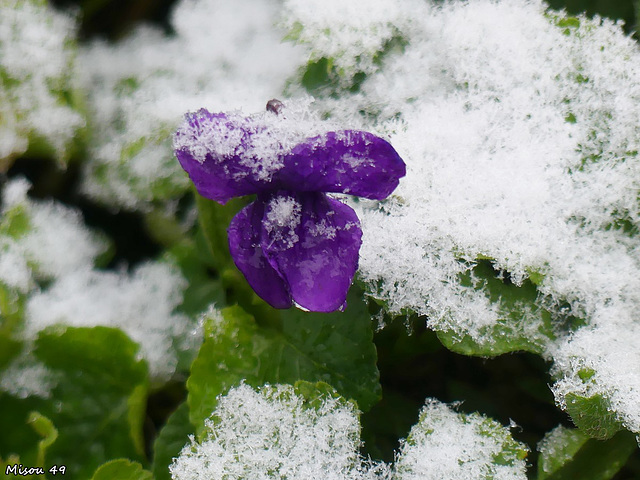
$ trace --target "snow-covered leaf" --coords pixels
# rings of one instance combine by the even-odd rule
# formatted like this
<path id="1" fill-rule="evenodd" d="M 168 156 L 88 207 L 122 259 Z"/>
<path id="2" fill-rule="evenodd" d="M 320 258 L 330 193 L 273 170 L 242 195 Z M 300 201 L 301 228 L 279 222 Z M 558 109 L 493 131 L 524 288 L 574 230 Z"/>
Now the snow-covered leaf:
<path id="1" fill-rule="evenodd" d="M 0 170 L 5 171 L 16 157 L 26 153 L 34 156 L 53 157 L 64 165 L 68 159 L 85 121 L 81 109 L 81 99 L 75 79 L 74 57 L 76 52 L 74 19 L 68 14 L 55 11 L 46 1 L 32 0 L 3 0 L 0 4 Z"/>
<path id="2" fill-rule="evenodd" d="M 364 304 L 357 294 L 351 294 L 347 311 L 328 314 L 309 313 L 293 309 L 280 313 L 277 326 L 265 326 L 237 306 L 224 309 L 220 312 L 212 310 L 205 319 L 205 330 L 207 336 L 191 369 L 191 375 L 187 383 L 189 394 L 190 418 L 197 431 L 201 431 L 203 423 L 216 405 L 217 397 L 231 387 L 243 381 L 255 387 L 268 383 L 293 383 L 299 380 L 330 382 L 344 397 L 356 400 L 362 410 L 367 410 L 379 399 L 380 391 L 371 320 Z"/>

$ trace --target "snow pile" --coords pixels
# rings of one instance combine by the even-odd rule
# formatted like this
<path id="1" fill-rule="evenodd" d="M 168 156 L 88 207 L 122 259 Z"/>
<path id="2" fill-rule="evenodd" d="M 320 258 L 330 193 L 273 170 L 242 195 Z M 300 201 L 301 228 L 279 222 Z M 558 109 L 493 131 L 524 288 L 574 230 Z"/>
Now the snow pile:
<path id="1" fill-rule="evenodd" d="M 295 393 L 293 387 L 286 385 L 263 387 L 258 393 L 246 385 L 241 385 L 220 399 L 211 419 L 207 421 L 208 437 L 200 444 L 193 442 L 187 445 L 171 467 L 172 479 L 179 480 L 238 478 L 280 478 L 299 479 L 322 478 L 330 480 L 358 478 L 357 469 L 360 460 L 358 454 L 360 427 L 357 412 L 351 403 L 328 397 L 322 398 L 322 404 L 316 409 Z"/>
<path id="2" fill-rule="evenodd" d="M 408 172 L 391 200 L 383 203 L 361 201 L 356 204 L 364 231 L 359 273 L 373 295 L 385 303 L 391 312 L 415 311 L 427 316 L 430 327 L 469 337 L 480 344 L 501 342 L 492 327 L 509 319 L 501 305 L 472 273 L 476 259 L 488 259 L 517 286 L 530 279 L 539 291 L 538 301 L 523 309 L 521 335 L 537 335 L 545 354 L 556 361 L 556 396 L 561 405 L 566 394 L 604 394 L 626 427 L 640 432 L 640 371 L 629 367 L 629 359 L 640 358 L 638 312 L 640 305 L 640 249 L 638 245 L 640 174 L 640 52 L 637 43 L 623 33 L 619 25 L 604 19 L 570 18 L 562 13 L 546 11 L 546 5 L 538 0 L 456 2 L 418 5 L 408 0 L 380 0 L 377 7 L 405 13 L 394 24 L 403 49 L 379 53 L 379 67 L 368 74 L 355 93 L 322 100 L 336 122 L 370 121 L 367 127 L 387 136 L 408 164 Z M 313 58 L 329 57 L 342 49 L 342 44 L 365 45 L 357 37 L 370 37 L 375 18 L 364 25 L 359 19 L 325 8 L 320 1 L 305 3 L 304 10 L 322 9 L 321 22 L 309 22 L 303 35 Z M 527 313 L 541 307 L 550 311 L 553 333 L 540 338 L 541 318 Z M 572 334 L 562 319 L 581 317 L 588 325 Z M 344 69 L 361 70 L 356 54 L 341 57 Z M 294 14 L 301 8 L 293 0 L 287 3 Z M 330 24 L 336 40 L 321 29 Z M 302 12 L 288 24 L 306 19 Z M 596 372 L 585 381 L 584 370 Z"/>
<path id="3" fill-rule="evenodd" d="M 74 64 L 73 60 L 75 31 L 74 19 L 68 15 L 54 11 L 45 1 L 27 0 L 29 1 L 5 0 L 0 5 L 0 103 L 0 165 L 25 152 L 27 148 L 51 150 L 55 157 L 64 162 L 70 145 L 78 129 L 84 125 L 84 119 L 69 103 L 74 94 Z"/>
<path id="4" fill-rule="evenodd" d="M 172 24 L 177 34 L 170 38 L 148 27 L 140 28 L 129 38 L 114 47 L 97 43 L 83 50 L 80 59 L 84 72 L 83 84 L 91 91 L 90 102 L 96 133 L 91 161 L 86 166 L 84 188 L 86 193 L 107 203 L 114 203 L 131 208 L 144 208 L 150 202 L 174 197 L 186 191 L 189 182 L 172 153 L 171 138 L 185 112 L 206 108 L 215 112 L 245 108 L 249 111 L 263 110 L 268 99 L 281 95 L 286 81 L 294 72 L 300 56 L 291 45 L 281 43 L 282 33 L 273 28 L 279 8 L 277 1 L 244 0 L 233 2 L 218 0 L 183 0 L 173 13 Z"/>
<path id="5" fill-rule="evenodd" d="M 264 387 L 257 392 L 247 385 L 240 385 L 219 398 L 217 407 L 207 424 L 207 437 L 199 444 L 192 438 L 171 467 L 172 479 L 177 480 L 210 480 L 226 478 L 278 478 L 301 479 L 319 478 L 352 480 L 365 479 L 395 479 L 399 480 L 422 479 L 525 479 L 526 448 L 512 439 L 508 430 L 495 422 L 476 414 L 468 415 L 458 414 L 445 405 L 430 399 L 420 414 L 420 420 L 401 447 L 395 466 L 363 460 L 358 454 L 360 429 L 358 414 L 353 405 L 343 400 L 325 396 L 310 400 L 298 395 L 294 387 L 283 385 Z"/>
<path id="6" fill-rule="evenodd" d="M 420 413 L 420 420 L 411 430 L 408 437 L 401 446 L 395 466 L 398 478 L 402 480 L 477 479 L 511 480 L 526 479 L 526 448 L 514 441 L 506 428 L 478 414 L 465 415 L 456 413 L 445 405 L 434 400 L 428 400 Z"/>

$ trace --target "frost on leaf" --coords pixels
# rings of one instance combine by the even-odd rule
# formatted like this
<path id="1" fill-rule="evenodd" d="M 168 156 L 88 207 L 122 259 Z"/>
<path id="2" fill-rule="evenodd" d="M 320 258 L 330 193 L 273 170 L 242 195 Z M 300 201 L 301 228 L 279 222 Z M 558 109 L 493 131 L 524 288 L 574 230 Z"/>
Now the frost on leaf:
<path id="1" fill-rule="evenodd" d="M 327 68 L 337 75 L 338 83 L 344 87 L 349 87 L 357 76 L 375 72 L 378 68 L 380 55 L 396 42 L 402 44 L 402 31 L 409 25 L 410 16 L 406 13 L 419 6 L 418 2 L 389 0 L 367 2 L 366 6 L 360 3 L 335 0 L 286 0 L 282 23 L 288 33 L 286 38 L 304 46 L 309 52 L 310 65 Z M 302 78 L 302 84 L 307 83 L 307 78 Z"/>
<path id="2" fill-rule="evenodd" d="M 77 87 L 74 83 L 74 64 L 73 60 L 75 28 L 73 19 L 69 15 L 54 11 L 46 1 L 29 0 L 25 1 L 5 0 L 0 5 L 0 170 L 6 169 L 14 158 L 28 151 L 37 154 L 49 154 L 64 163 L 68 157 L 71 144 L 79 129 L 84 126 L 84 119 L 74 106 Z"/>
<path id="3" fill-rule="evenodd" d="M 119 327 L 140 345 L 155 380 L 167 380 L 176 369 L 178 352 L 192 347 L 199 341 L 195 325 L 186 316 L 173 311 L 182 303 L 186 283 L 177 269 L 169 263 L 151 262 L 140 265 L 132 274 L 101 271 L 94 268 L 95 261 L 107 248 L 106 240 L 84 226 L 80 212 L 53 201 L 39 201 L 30 199 L 27 195 L 29 184 L 25 179 L 16 179 L 4 185 L 0 234 L 0 292 L 11 300 L 5 304 L 14 309 L 10 311 L 0 310 L 5 318 L 11 318 L 15 336 L 27 342 L 32 341 L 43 328 L 56 323 L 74 326 L 104 326 Z M 28 358 L 18 358 L 11 368 L 17 377 L 24 374 L 25 379 L 35 379 L 42 371 Z M 22 396 L 32 384 L 34 393 L 41 392 L 46 382 L 27 382 L 19 388 Z"/>

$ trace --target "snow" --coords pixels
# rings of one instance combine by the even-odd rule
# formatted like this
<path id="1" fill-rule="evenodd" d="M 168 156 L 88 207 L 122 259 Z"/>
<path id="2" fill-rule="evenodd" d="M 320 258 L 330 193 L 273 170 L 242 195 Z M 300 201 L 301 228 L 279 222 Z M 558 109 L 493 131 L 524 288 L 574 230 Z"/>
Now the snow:
<path id="1" fill-rule="evenodd" d="M 26 297 L 25 319 L 20 334 L 23 340 L 30 342 L 36 338 L 39 331 L 50 325 L 57 323 L 74 326 L 108 326 L 120 328 L 140 345 L 143 356 L 149 363 L 152 378 L 156 381 L 168 380 L 175 371 L 179 351 L 193 347 L 199 336 L 199 327 L 187 317 L 174 311 L 182 302 L 186 283 L 178 269 L 169 263 L 149 262 L 140 265 L 131 273 L 98 270 L 94 268 L 95 258 L 107 248 L 105 240 L 86 227 L 78 211 L 54 201 L 36 201 L 27 196 L 29 185 L 25 179 L 17 178 L 6 184 L 3 193 L 3 217 L 10 218 L 10 212 L 24 215 L 27 230 L 0 234 L 0 280 L 3 285 Z M 41 396 L 45 383 L 37 381 L 40 364 L 16 361 L 10 368 L 13 373 L 6 382 L 17 386 L 20 396 L 30 391 Z M 14 381 L 21 370 L 25 370 L 23 381 Z M 52 282 L 45 288 L 38 288 L 38 282 Z M 6 223 L 1 223 L 0 227 L 7 229 Z"/>
<path id="2" fill-rule="evenodd" d="M 408 22 L 412 8 L 420 6 L 420 2 L 379 0 L 369 1 L 365 5 L 357 2 L 347 2 L 339 0 L 287 0 L 281 26 L 289 31 L 289 35 L 300 43 L 312 46 L 309 61 L 317 61 L 323 58 L 331 59 L 335 67 L 343 72 L 348 80 L 357 72 L 371 73 L 376 70 L 375 58 Z"/>
<path id="3" fill-rule="evenodd" d="M 288 385 L 266 386 L 257 392 L 247 385 L 241 385 L 220 398 L 216 408 L 206 426 L 208 432 L 205 440 L 199 444 L 192 439 L 185 447 L 170 468 L 173 480 L 209 480 L 227 478 L 249 478 L 258 479 L 277 478 L 300 479 L 321 478 L 330 480 L 359 478 L 357 473 L 360 424 L 353 404 L 325 396 L 317 410 L 294 392 L 293 387 Z"/>
<path id="4" fill-rule="evenodd" d="M 71 45 L 75 36 L 75 21 L 70 15 L 58 12 L 49 7 L 47 2 L 7 0 L 0 3 L 0 72 L 6 74 L 9 81 L 3 82 L 0 90 L 0 160 L 24 153 L 33 137 L 40 137 L 51 146 L 56 157 L 64 161 L 69 144 L 73 139 L 78 129 L 84 126 L 84 120 L 81 115 L 66 104 L 58 90 L 73 90 L 73 50 Z"/>
<path id="5" fill-rule="evenodd" d="M 94 139 L 92 158 L 85 168 L 83 189 L 87 194 L 104 202 L 131 208 L 146 209 L 152 200 L 171 198 L 186 192 L 189 182 L 172 153 L 170 139 L 186 111 L 195 111 L 204 107 L 213 112 L 228 111 L 264 111 L 267 100 L 281 95 L 287 79 L 292 76 L 301 60 L 299 50 L 280 41 L 282 34 L 273 27 L 279 6 L 277 1 L 241 0 L 230 2 L 219 0 L 184 0 L 175 7 L 171 21 L 177 35 L 169 37 L 147 27 L 136 30 L 131 36 L 115 46 L 97 43 L 83 49 L 79 61 L 83 68 L 83 83 L 90 92 L 90 106 L 98 134 Z"/>
<path id="6" fill-rule="evenodd" d="M 545 339 L 544 355 L 555 362 L 556 398 L 561 406 L 566 393 L 603 393 L 627 428 L 640 432 L 640 372 L 628 366 L 640 353 L 636 314 L 640 305 L 640 252 L 635 231 L 640 223 L 640 173 L 637 159 L 640 143 L 640 52 L 637 44 L 609 19 L 579 17 L 578 26 L 563 25 L 564 13 L 547 12 L 545 4 L 536 0 L 453 2 L 435 5 L 398 0 L 375 2 L 371 15 L 364 9 L 357 15 L 344 14 L 350 7 L 325 9 L 318 3 L 289 1 L 287 25 L 303 24 L 301 38 L 312 58 L 339 56 L 336 74 L 349 85 L 353 70 L 368 73 L 357 93 L 317 99 L 318 108 L 331 114 L 336 123 L 363 122 L 362 112 L 367 112 L 363 127 L 388 137 L 409 168 L 392 198 L 385 202 L 352 202 L 362 222 L 363 238 L 358 275 L 394 315 L 412 310 L 426 316 L 430 328 L 466 335 L 481 343 L 498 341 L 488 337 L 504 313 L 483 289 L 466 288 L 461 281 L 479 258 L 489 258 L 518 285 L 535 273 L 540 304 L 559 317 L 570 315 L 585 319 L 587 326 L 573 334 L 554 324 L 557 340 Z M 370 49 L 382 44 L 392 30 L 404 46 L 381 55 L 373 67 L 361 66 L 358 53 L 371 57 Z M 376 9 L 388 7 L 393 28 L 377 30 Z M 586 385 L 576 372 L 589 367 L 597 372 Z M 526 319 L 525 335 L 536 335 L 535 318 Z M 305 22 L 313 9 L 322 10 L 317 21 Z"/>
<path id="7" fill-rule="evenodd" d="M 302 205 L 293 197 L 279 195 L 270 199 L 266 207 L 266 214 L 263 220 L 263 224 L 265 228 L 271 234 L 272 240 L 286 249 L 293 247 L 299 240 L 296 230 L 300 224 L 301 220 Z"/>
<path id="8" fill-rule="evenodd" d="M 434 400 L 428 399 L 420 414 L 420 420 L 411 430 L 407 439 L 402 443 L 395 465 L 398 480 L 439 480 L 444 478 L 454 480 L 499 479 L 505 480 L 526 479 L 526 464 L 523 458 L 518 457 L 517 450 L 525 451 L 525 447 L 513 441 L 507 429 L 477 414 L 466 415 L 457 413 L 446 405 Z M 501 458 L 500 463 L 495 460 Z"/>
<path id="9" fill-rule="evenodd" d="M 30 288 L 33 282 L 31 272 L 24 255 L 24 252 L 17 242 L 7 238 L 0 238 L 0 282 L 5 286 L 25 294 Z"/>
<path id="10" fill-rule="evenodd" d="M 86 228 L 78 211 L 53 201 L 39 201 L 28 199 L 27 194 L 29 183 L 19 176 L 6 184 L 3 193 L 3 216 L 7 218 L 12 211 L 25 216 L 28 226 L 26 231 L 0 235 L 0 243 L 3 247 L 0 259 L 0 277 L 6 284 L 15 286 L 23 292 L 27 291 L 32 276 L 38 279 L 48 279 L 57 278 L 78 270 L 91 268 L 96 257 L 107 248 L 106 241 L 100 236 Z"/>
<path id="11" fill-rule="evenodd" d="M 2 376 L 0 376 L 0 390 L 11 394 L 22 399 L 32 396 L 36 396 L 42 398 L 50 398 L 52 389 L 57 385 L 58 379 L 56 374 L 34 358 L 31 354 L 27 353 L 19 356 L 7 368 L 2 371 Z"/>
<path id="12" fill-rule="evenodd" d="M 186 316 L 172 311 L 182 302 L 182 292 L 186 285 L 180 273 L 169 264 L 148 262 L 137 267 L 131 274 L 101 271 L 81 270 L 69 274 L 58 280 L 47 290 L 32 295 L 27 301 L 25 319 L 26 338 L 34 338 L 37 332 L 50 325 L 58 323 L 76 327 L 101 325 L 120 328 L 133 340 L 141 345 L 141 354 L 149 363 L 151 377 L 157 381 L 168 380 L 174 372 L 177 364 L 178 338 L 190 336 L 195 327 Z"/>
<path id="13" fill-rule="evenodd" d="M 286 385 L 265 386 L 257 391 L 243 384 L 220 396 L 215 410 L 206 424 L 207 434 L 199 444 L 193 437 L 170 468 L 173 480 L 210 480 L 226 478 L 270 478 L 307 479 L 314 478 L 350 480 L 376 479 L 381 480 L 394 478 L 398 480 L 431 479 L 473 480 L 494 478 L 502 480 L 526 479 L 524 457 L 527 449 L 512 439 L 508 429 L 477 414 L 467 415 L 459 414 L 446 405 L 429 399 L 420 415 L 420 422 L 413 427 L 407 440 L 403 442 L 394 465 L 374 462 L 364 459 L 358 454 L 360 429 L 358 413 L 352 404 L 344 400 L 324 396 L 321 401 L 310 402 L 297 395 L 293 387 Z"/>

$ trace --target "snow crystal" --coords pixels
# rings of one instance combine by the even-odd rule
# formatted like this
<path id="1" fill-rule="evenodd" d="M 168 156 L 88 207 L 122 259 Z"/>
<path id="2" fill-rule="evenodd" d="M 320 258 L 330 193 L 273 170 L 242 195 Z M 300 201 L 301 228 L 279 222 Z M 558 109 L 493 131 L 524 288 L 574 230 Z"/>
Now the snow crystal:
<path id="1" fill-rule="evenodd" d="M 57 12 L 50 8 L 46 2 L 7 0 L 0 3 L 0 72 L 6 74 L 11 81 L 3 83 L 0 93 L 1 116 L 0 125 L 0 159 L 24 153 L 28 146 L 28 138 L 33 135 L 43 138 L 53 149 L 57 157 L 64 158 L 68 144 L 73 138 L 77 129 L 84 125 L 84 121 L 79 114 L 67 106 L 62 95 L 57 90 L 67 89 L 72 90 L 72 57 L 69 45 L 75 34 L 74 19 L 68 15 Z"/>
<path id="2" fill-rule="evenodd" d="M 270 231 L 274 228 L 279 227 L 286 227 L 294 230 L 300 223 L 302 205 L 292 197 L 279 196 L 271 199 L 267 207 L 265 225 L 268 231 Z"/>
<path id="3" fill-rule="evenodd" d="M 176 269 L 167 264 L 150 262 L 138 266 L 132 274 L 83 270 L 69 273 L 54 283 L 49 289 L 31 296 L 26 304 L 25 327 L 27 338 L 32 338 L 42 329 L 52 324 L 61 323 L 71 326 L 108 326 L 121 328 L 133 340 L 141 344 L 141 353 L 149 363 L 151 375 L 157 380 L 165 380 L 173 374 L 177 363 L 175 338 L 188 336 L 194 327 L 186 316 L 172 312 L 182 301 L 182 291 L 185 286 L 185 281 Z"/>
<path id="4" fill-rule="evenodd" d="M 508 430 L 477 414 L 468 415 L 458 414 L 445 405 L 434 400 L 428 400 L 420 415 L 419 423 L 412 427 L 408 437 L 401 446 L 395 465 L 396 475 L 399 480 L 437 480 L 446 479 L 457 480 L 498 479 L 503 480 L 526 479 L 526 465 L 524 460 L 518 457 L 514 450 L 526 448 L 512 440 Z"/>
<path id="5" fill-rule="evenodd" d="M 213 112 L 237 110 L 242 107 L 250 111 L 263 110 L 267 100 L 279 95 L 300 61 L 300 54 L 292 45 L 280 43 L 282 35 L 274 26 L 278 5 L 276 1 L 242 0 L 228 2 L 221 0 L 183 0 L 176 7 L 171 20 L 177 35 L 169 38 L 147 27 L 139 29 L 130 37 L 114 47 L 98 42 L 81 51 L 80 59 L 84 72 L 83 84 L 91 90 L 90 105 L 98 133 L 91 159 L 85 167 L 84 191 L 95 198 L 132 208 L 141 208 L 153 199 L 165 199 L 185 192 L 190 184 L 172 153 L 170 139 L 185 112 L 206 108 Z"/>
<path id="6" fill-rule="evenodd" d="M 297 396 L 291 386 L 265 386 L 258 393 L 246 385 L 241 385 L 219 399 L 216 409 L 207 424 L 208 436 L 200 445 L 193 441 L 186 446 L 170 468 L 173 480 L 209 480 L 227 478 L 246 478 L 265 479 L 274 477 L 305 480 L 313 478 L 354 480 L 359 478 L 358 467 L 360 461 L 358 453 L 360 427 L 357 412 L 352 404 L 327 397 L 316 408 L 310 405 L 301 397 Z"/>

